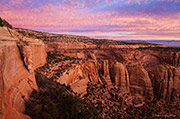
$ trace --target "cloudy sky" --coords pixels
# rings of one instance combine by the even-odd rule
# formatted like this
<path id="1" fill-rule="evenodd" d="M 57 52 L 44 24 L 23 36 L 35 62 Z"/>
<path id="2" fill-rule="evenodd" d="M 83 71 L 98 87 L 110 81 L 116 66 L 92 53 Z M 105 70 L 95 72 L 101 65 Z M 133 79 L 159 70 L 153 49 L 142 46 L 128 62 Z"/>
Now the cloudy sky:
<path id="1" fill-rule="evenodd" d="M 0 0 L 0 16 L 10 22 L 14 27 L 18 27 L 37 30 L 41 31 L 57 33 L 62 33 L 80 35 L 84 35 L 89 36 L 95 38 L 107 38 L 117 40 L 128 40 L 126 39 L 145 40 L 151 39 L 156 40 L 180 40 L 180 0 Z"/>

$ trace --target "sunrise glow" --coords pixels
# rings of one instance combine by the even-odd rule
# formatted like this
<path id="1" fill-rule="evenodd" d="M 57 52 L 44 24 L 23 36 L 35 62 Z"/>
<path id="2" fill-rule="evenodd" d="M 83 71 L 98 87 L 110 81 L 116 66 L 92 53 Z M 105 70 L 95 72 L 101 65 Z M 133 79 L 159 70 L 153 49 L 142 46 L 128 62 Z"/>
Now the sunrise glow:
<path id="1" fill-rule="evenodd" d="M 180 0 L 0 0 L 0 16 L 5 19 L 11 24 L 15 27 L 19 27 L 41 31 L 56 33 L 60 33 L 89 36 L 95 38 L 105 38 L 117 40 L 133 40 L 131 39 L 140 40 L 180 40 Z"/>

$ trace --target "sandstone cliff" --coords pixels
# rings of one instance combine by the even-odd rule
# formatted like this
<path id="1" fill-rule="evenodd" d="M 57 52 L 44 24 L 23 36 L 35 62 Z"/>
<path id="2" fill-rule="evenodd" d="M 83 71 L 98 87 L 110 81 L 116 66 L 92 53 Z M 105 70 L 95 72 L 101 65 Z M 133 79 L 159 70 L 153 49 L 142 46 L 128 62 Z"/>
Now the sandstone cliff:
<path id="1" fill-rule="evenodd" d="M 6 27 L 0 27 L 0 81 L 0 118 L 3 119 L 21 119 L 30 118 L 22 113 L 25 111 L 25 100 L 27 101 L 33 89 L 38 90 L 38 89 L 34 75 L 34 69 L 41 66 L 45 64 L 46 60 L 46 57 L 45 46 L 41 41 L 32 39 L 25 38 L 14 31 L 13 30 Z"/>
<path id="2" fill-rule="evenodd" d="M 87 84 L 90 80 L 91 81 L 95 83 L 101 82 L 99 75 L 98 68 L 99 67 L 97 62 L 95 61 L 89 61 L 87 62 L 86 62 L 80 65 L 77 65 L 69 70 L 68 70 L 65 72 L 64 72 L 63 76 L 58 79 L 58 83 L 59 82 L 62 84 L 70 85 L 73 91 L 74 91 L 80 94 L 85 94 L 87 86 Z"/>
<path id="3" fill-rule="evenodd" d="M 129 75 L 127 69 L 123 64 L 119 62 L 114 62 L 116 63 L 112 64 L 111 69 L 111 75 L 112 79 L 111 79 L 115 86 L 116 86 L 120 87 L 120 89 L 125 91 L 129 91 Z"/>

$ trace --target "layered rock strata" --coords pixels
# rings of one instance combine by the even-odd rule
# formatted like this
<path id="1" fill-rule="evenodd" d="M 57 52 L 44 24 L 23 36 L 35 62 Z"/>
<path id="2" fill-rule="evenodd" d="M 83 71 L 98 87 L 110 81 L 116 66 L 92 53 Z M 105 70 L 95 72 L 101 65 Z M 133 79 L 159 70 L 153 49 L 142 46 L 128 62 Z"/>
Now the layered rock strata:
<path id="1" fill-rule="evenodd" d="M 41 41 L 37 40 L 24 38 L 17 33 L 12 30 L 5 27 L 1 27 L 0 30 L 2 34 L 1 33 L 0 44 L 0 97 L 0 118 L 3 119 L 27 119 L 31 118 L 23 114 L 24 110 L 25 112 L 25 101 L 27 101 L 33 89 L 38 90 L 38 89 L 34 75 L 34 70 L 38 67 L 44 65 L 46 61 L 46 57 L 45 46 Z"/>
<path id="2" fill-rule="evenodd" d="M 86 94 L 87 82 L 102 83 L 106 83 L 110 89 L 116 86 L 123 93 L 130 93 L 131 96 L 138 97 L 144 101 L 150 101 L 154 99 L 161 99 L 169 101 L 179 96 L 179 89 L 178 85 L 180 85 L 179 80 L 180 80 L 179 73 L 179 68 L 177 64 L 171 64 L 171 62 L 175 60 L 178 62 L 179 58 L 173 59 L 171 57 L 167 57 L 167 54 L 173 54 L 171 53 L 162 53 L 162 57 L 160 54 L 158 57 L 159 52 L 148 51 L 148 55 L 142 52 L 136 52 L 132 51 L 131 53 L 124 55 L 126 54 L 121 53 L 122 60 L 120 61 L 103 60 L 94 60 L 91 58 L 82 62 L 74 67 L 67 70 L 58 80 L 62 84 L 70 85 L 75 92 L 82 94 Z M 97 59 L 100 55 L 95 51 L 94 57 Z M 131 56 L 126 59 L 126 55 L 133 55 Z M 105 52 L 103 56 L 108 55 Z M 130 54 L 134 52 L 136 54 Z M 113 56 L 108 56 L 111 57 Z"/>

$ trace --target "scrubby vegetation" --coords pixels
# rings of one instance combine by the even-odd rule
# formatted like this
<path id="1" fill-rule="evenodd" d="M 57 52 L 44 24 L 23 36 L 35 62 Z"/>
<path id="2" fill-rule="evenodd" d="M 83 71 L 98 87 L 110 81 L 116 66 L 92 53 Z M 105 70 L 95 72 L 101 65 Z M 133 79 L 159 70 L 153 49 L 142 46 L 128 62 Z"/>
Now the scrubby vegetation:
<path id="1" fill-rule="evenodd" d="M 84 97 L 84 98 L 86 101 L 87 102 L 92 102 L 92 103 L 96 108 L 98 112 L 100 117 L 106 119 L 141 119 L 160 118 L 174 118 L 179 119 L 180 117 L 180 99 L 174 99 L 177 101 L 171 101 L 169 102 L 161 100 L 154 99 L 153 101 L 146 101 L 143 105 L 139 107 L 135 107 L 134 105 L 139 99 L 135 96 L 133 99 L 129 93 L 125 93 L 121 95 L 119 94 L 123 93 L 117 88 L 112 88 L 109 90 L 106 84 L 98 84 L 88 83 L 87 88 L 87 93 Z M 129 102 L 128 100 L 132 98 L 132 99 L 132 103 L 127 103 Z"/>
<path id="2" fill-rule="evenodd" d="M 95 39 L 84 36 L 67 35 L 61 34 L 57 34 L 47 33 L 35 31 L 24 29 L 16 28 L 17 31 L 25 36 L 29 37 L 36 38 L 43 40 L 45 42 L 52 42 L 56 41 L 60 42 L 77 43 L 94 44 L 103 45 L 101 44 L 108 45 L 149 45 L 152 43 L 142 42 L 123 42 L 107 39 Z M 154 44 L 152 45 L 157 45 L 155 44 Z"/>
<path id="3" fill-rule="evenodd" d="M 171 102 L 161 101 L 157 101 L 155 100 L 151 102 L 146 102 L 146 104 L 141 107 L 129 107 L 124 111 L 125 117 L 125 118 L 129 119 L 130 118 L 147 119 L 151 118 L 164 119 L 179 119 L 180 117 L 180 105 L 179 101 Z"/>
<path id="4" fill-rule="evenodd" d="M 93 104 L 96 108 L 98 112 L 100 117 L 104 119 L 111 119 L 120 118 L 123 110 L 122 107 L 122 102 L 121 98 L 116 97 L 115 95 L 119 93 L 121 93 L 113 88 L 110 90 L 109 91 L 106 83 L 100 84 L 94 84 L 90 82 L 89 82 L 87 86 L 87 93 L 84 97 L 87 103 L 88 102 L 92 102 Z"/>
<path id="5" fill-rule="evenodd" d="M 5 20 L 0 17 L 0 26 L 3 27 L 1 26 L 6 26 L 10 28 L 12 28 L 12 25 L 11 25 Z"/>
<path id="6" fill-rule="evenodd" d="M 32 93 L 29 100 L 26 104 L 26 110 L 25 114 L 29 115 L 32 119 L 91 119 L 97 119 L 99 118 L 98 114 L 96 110 L 91 103 L 87 103 L 83 100 L 76 94 L 71 90 L 69 86 L 62 85 L 53 81 L 54 80 L 49 79 L 45 76 L 40 73 L 37 72 L 36 75 L 36 80 L 39 88 L 39 92 L 38 93 L 35 89 Z"/>
<path id="7" fill-rule="evenodd" d="M 58 53 L 54 52 L 47 52 L 47 63 L 42 67 L 37 70 L 41 72 L 44 74 L 51 75 L 48 77 L 54 80 L 58 79 L 64 72 L 74 65 L 79 64 L 80 60 L 81 62 L 82 60 L 81 58 L 77 58 L 68 56 L 66 56 L 63 54 Z"/>

